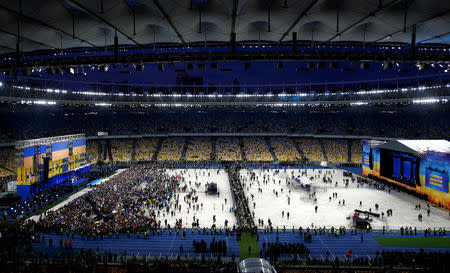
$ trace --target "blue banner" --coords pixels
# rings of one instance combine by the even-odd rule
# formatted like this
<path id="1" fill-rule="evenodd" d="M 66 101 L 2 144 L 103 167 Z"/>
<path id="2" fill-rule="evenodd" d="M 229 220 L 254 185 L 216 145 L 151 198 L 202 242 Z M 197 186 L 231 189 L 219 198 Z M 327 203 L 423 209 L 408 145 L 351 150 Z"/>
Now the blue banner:
<path id="1" fill-rule="evenodd" d="M 363 166 L 370 167 L 370 158 L 368 154 L 363 154 L 362 163 Z"/>
<path id="2" fill-rule="evenodd" d="M 443 173 L 427 169 L 426 172 L 425 181 L 425 185 L 430 188 L 441 191 L 441 192 L 448 193 L 448 174 Z"/>

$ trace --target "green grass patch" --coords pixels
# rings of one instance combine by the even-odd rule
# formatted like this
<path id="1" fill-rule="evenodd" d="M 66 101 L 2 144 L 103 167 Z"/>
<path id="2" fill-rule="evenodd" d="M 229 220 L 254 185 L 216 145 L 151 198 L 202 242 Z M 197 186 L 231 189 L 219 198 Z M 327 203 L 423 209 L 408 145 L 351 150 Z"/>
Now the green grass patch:
<path id="1" fill-rule="evenodd" d="M 63 202 L 68 199 L 71 195 L 68 196 L 63 198 L 53 203 L 38 211 L 33 214 L 33 216 L 42 214 L 42 213 L 46 211 Z"/>
<path id="2" fill-rule="evenodd" d="M 373 239 L 383 246 L 396 246 L 401 247 L 399 246 L 408 247 L 450 247 L 450 238 L 436 238 L 416 237 L 373 237 Z"/>
<path id="3" fill-rule="evenodd" d="M 255 257 L 259 257 L 260 253 L 260 251 L 257 240 L 256 239 L 256 235 L 252 235 L 251 233 L 247 232 L 243 232 L 241 235 L 241 240 L 239 241 L 239 245 L 240 259 L 243 260 L 249 258 Z M 250 254 L 249 251 L 249 245 L 251 248 Z"/>
<path id="4" fill-rule="evenodd" d="M 108 178 L 116 173 L 118 171 L 115 171 L 111 173 L 104 177 L 103 179 Z"/>

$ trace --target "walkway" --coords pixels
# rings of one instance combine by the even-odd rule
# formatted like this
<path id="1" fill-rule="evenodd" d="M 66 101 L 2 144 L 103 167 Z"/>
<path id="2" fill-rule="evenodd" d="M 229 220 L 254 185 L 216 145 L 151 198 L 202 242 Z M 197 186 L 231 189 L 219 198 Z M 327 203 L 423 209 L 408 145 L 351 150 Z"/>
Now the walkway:
<path id="1" fill-rule="evenodd" d="M 86 187 L 81 190 L 71 195 L 64 201 L 46 211 L 51 211 L 56 210 L 60 208 L 69 203 L 75 199 L 93 190 L 94 189 L 90 187 Z M 98 183 L 99 184 L 103 183 L 115 176 L 126 170 L 127 169 L 118 169 L 114 174 Z M 38 215 L 33 215 L 27 219 L 37 221 L 41 218 L 39 217 L 44 217 L 44 212 Z"/>

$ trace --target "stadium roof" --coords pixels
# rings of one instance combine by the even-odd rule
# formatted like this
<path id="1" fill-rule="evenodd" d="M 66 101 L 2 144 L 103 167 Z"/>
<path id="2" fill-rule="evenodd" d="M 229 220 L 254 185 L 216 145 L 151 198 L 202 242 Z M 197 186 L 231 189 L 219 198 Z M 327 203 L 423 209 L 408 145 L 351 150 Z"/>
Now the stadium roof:
<path id="1" fill-rule="evenodd" d="M 276 43 L 292 40 L 292 32 L 297 32 L 299 41 L 341 42 L 345 41 L 368 42 L 390 42 L 411 43 L 412 32 L 416 28 L 416 43 L 436 43 L 448 45 L 450 38 L 450 1 L 434 0 L 243 0 L 68 0 L 35 0 L 31 1 L 15 0 L 5 0 L 0 3 L 0 54 L 16 52 L 16 42 L 20 39 L 20 51 L 25 52 L 40 50 L 83 47 L 98 48 L 114 44 L 114 37 L 117 32 L 118 44 L 139 47 L 156 43 L 184 44 L 210 42 L 230 42 L 230 37 L 235 33 L 237 42 L 250 41 L 261 41 L 269 43 Z"/>
<path id="2" fill-rule="evenodd" d="M 446 140 L 393 140 L 379 146 L 381 148 L 386 149 L 413 154 L 421 153 L 425 153 L 428 151 L 432 151 L 444 153 L 450 153 L 450 142 Z"/>

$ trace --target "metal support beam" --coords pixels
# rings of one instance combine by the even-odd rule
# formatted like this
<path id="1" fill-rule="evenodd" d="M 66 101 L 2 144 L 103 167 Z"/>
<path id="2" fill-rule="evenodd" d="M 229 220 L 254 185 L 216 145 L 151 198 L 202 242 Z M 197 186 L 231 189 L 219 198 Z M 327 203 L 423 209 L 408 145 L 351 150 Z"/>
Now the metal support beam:
<path id="1" fill-rule="evenodd" d="M 75 39 L 75 15 L 76 14 L 72 13 L 72 38 Z"/>
<path id="2" fill-rule="evenodd" d="M 284 39 L 289 33 L 300 21 L 314 6 L 320 0 L 313 0 L 302 12 L 287 29 L 279 40 L 280 44 Z"/>
<path id="3" fill-rule="evenodd" d="M 17 17 L 17 33 L 16 50 L 16 60 L 19 65 L 21 57 L 20 52 L 20 44 L 21 40 L 20 29 L 20 25 L 22 17 L 22 0 L 19 0 L 19 14 Z"/>
<path id="4" fill-rule="evenodd" d="M 12 50 L 17 50 L 8 46 L 2 45 L 0 45 L 0 48 Z"/>
<path id="5" fill-rule="evenodd" d="M 427 51 L 418 50 L 414 55 L 410 51 L 390 50 L 383 50 L 384 44 L 374 44 L 373 47 L 382 50 L 369 51 L 361 50 L 363 45 L 355 46 L 355 50 L 341 51 L 343 45 L 335 48 L 333 47 L 318 51 L 309 47 L 309 42 L 300 42 L 302 50 L 295 53 L 292 52 L 291 44 L 285 47 L 275 47 L 271 48 L 270 44 L 266 51 L 262 54 L 258 51 L 242 48 L 238 51 L 236 48 L 233 52 L 233 43 L 231 43 L 231 49 L 228 47 L 212 51 L 195 50 L 198 48 L 203 48 L 203 45 L 195 45 L 191 48 L 195 51 L 182 53 L 175 50 L 171 50 L 167 52 L 161 52 L 157 54 L 148 52 L 137 54 L 133 52 L 120 52 L 120 58 L 117 64 L 136 63 L 149 63 L 156 62 L 161 63 L 178 62 L 182 59 L 185 62 L 215 62 L 238 61 L 310 61 L 359 61 L 363 60 L 384 61 L 388 59 L 392 62 L 396 61 L 405 62 L 417 62 L 448 61 L 448 56 L 441 53 L 442 46 L 427 46 Z M 111 50 L 105 54 L 95 51 L 83 56 L 62 56 L 59 58 L 28 58 L 25 63 L 17 64 L 15 58 L 11 60 L 7 59 L 0 62 L 0 71 L 11 70 L 16 70 L 37 67 L 68 67 L 92 65 L 115 64 L 113 51 Z M 399 43 L 398 46 L 409 49 L 409 46 Z M 51 55 L 55 52 L 59 52 L 59 48 L 54 51 L 50 51 L 47 55 Z M 26 56 L 41 56 L 29 52 Z M 179 44 L 176 48 L 185 46 L 183 44 Z M 251 44 L 257 45 L 256 41 Z"/>
<path id="6" fill-rule="evenodd" d="M 65 31 L 60 28 L 53 26 L 40 20 L 30 16 L 21 14 L 20 16 L 24 19 L 38 23 L 43 26 L 47 27 L 62 33 L 69 36 L 73 36 L 71 34 Z M 9 8 L 2 5 L 0 5 L 0 9 L 6 10 L 6 11 L 15 16 L 19 16 L 19 13 Z M 79 40 L 82 42 L 94 47 L 98 47 L 97 46 L 79 37 L 76 36 L 72 38 L 74 38 Z"/>
<path id="7" fill-rule="evenodd" d="M 114 58 L 115 62 L 118 62 L 119 52 L 118 41 L 117 32 L 115 32 L 114 41 Z"/>
<path id="8" fill-rule="evenodd" d="M 403 23 L 403 32 L 406 32 L 407 19 L 407 15 L 408 3 L 406 0 L 404 3 L 404 16 L 403 20 L 404 18 Z"/>
<path id="9" fill-rule="evenodd" d="M 85 138 L 85 134 L 75 134 L 71 135 L 68 135 L 52 137 L 36 139 L 17 141 L 15 144 L 15 148 L 18 149 L 22 149 L 28 147 L 33 147 L 39 145 L 47 145 L 60 142 L 71 142 L 74 140 L 79 139 L 83 139 Z"/>
<path id="10" fill-rule="evenodd" d="M 136 22 L 135 13 L 135 9 L 133 6 L 132 10 L 133 22 L 133 34 L 135 37 L 136 33 Z"/>
<path id="11" fill-rule="evenodd" d="M 372 16 L 374 16 L 379 12 L 386 8 L 390 7 L 396 4 L 402 0 L 395 0 L 383 6 L 379 7 L 375 10 L 347 27 L 342 30 L 343 31 L 338 32 L 332 37 L 326 41 L 324 42 L 329 42 L 340 36 L 344 33 L 348 31 L 354 27 L 358 25 L 364 21 Z"/>
<path id="12" fill-rule="evenodd" d="M 236 22 L 237 16 L 238 0 L 233 0 L 232 14 L 232 18 L 230 34 L 230 43 L 232 40 L 233 32 L 235 36 L 235 32 Z"/>
<path id="13" fill-rule="evenodd" d="M 20 39 L 26 40 L 40 45 L 43 46 L 53 49 L 58 49 L 54 47 L 38 41 L 29 38 L 23 37 L 25 36 L 20 36 Z M 17 37 L 19 37 L 19 35 L 15 33 L 10 32 L 5 30 L 1 30 L 0 28 L 0 32 L 3 33 L 11 35 Z"/>
<path id="14" fill-rule="evenodd" d="M 198 25 L 199 23 L 198 29 L 198 33 L 202 33 L 202 19 L 201 14 L 202 16 L 201 11 L 201 6 L 199 6 L 198 13 L 198 22 L 199 20 Z"/>
<path id="15" fill-rule="evenodd" d="M 293 32 L 292 35 L 292 50 L 294 54 L 297 52 L 297 32 Z"/>
<path id="16" fill-rule="evenodd" d="M 175 25 L 168 14 L 164 9 L 159 1 L 160 0 L 153 0 L 153 1 L 155 5 L 161 13 L 165 18 L 175 32 L 182 43 L 186 43 L 183 37 L 179 31 L 176 27 Z"/>
<path id="17" fill-rule="evenodd" d="M 340 16 L 339 11 L 339 1 L 336 1 L 336 33 L 339 33 L 339 14 Z"/>
<path id="18" fill-rule="evenodd" d="M 413 52 L 415 51 L 416 41 L 416 25 L 413 25 L 412 27 L 411 42 L 411 51 Z"/>
<path id="19" fill-rule="evenodd" d="M 78 0 L 71 0 L 71 2 L 90 15 L 96 18 L 106 24 L 120 33 L 135 44 L 137 46 L 142 49 L 142 45 L 135 40 L 129 35 L 119 29 L 114 25 L 110 22 L 102 17 L 98 15 L 94 12 L 90 10 L 83 5 L 78 2 Z"/>
<path id="20" fill-rule="evenodd" d="M 430 41 L 436 39 L 438 39 L 444 37 L 448 35 L 450 35 L 450 32 L 446 32 L 446 33 L 434 36 L 423 40 L 417 43 L 419 44 Z"/>
<path id="21" fill-rule="evenodd" d="M 422 24 L 426 22 L 434 19 L 445 15 L 450 12 L 450 8 L 446 10 L 438 13 L 422 20 L 414 23 L 408 26 L 407 28 L 409 28 L 413 26 L 414 25 L 418 25 Z M 378 42 L 390 36 L 392 36 L 399 33 L 403 31 L 403 29 L 401 29 L 394 32 L 387 34 L 384 36 L 374 41 L 374 42 Z"/>
<path id="22" fill-rule="evenodd" d="M 232 51 L 234 54 L 236 51 L 236 33 L 234 32 L 232 32 L 230 36 L 231 42 L 230 40 Z"/>

